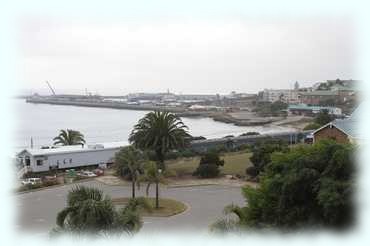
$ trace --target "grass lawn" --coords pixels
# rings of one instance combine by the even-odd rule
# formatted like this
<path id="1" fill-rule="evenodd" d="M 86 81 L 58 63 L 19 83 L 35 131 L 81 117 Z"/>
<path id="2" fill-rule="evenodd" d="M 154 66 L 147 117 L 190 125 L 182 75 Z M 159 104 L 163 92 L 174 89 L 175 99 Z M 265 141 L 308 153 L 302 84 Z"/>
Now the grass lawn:
<path id="1" fill-rule="evenodd" d="M 175 215 L 181 213 L 187 209 L 187 206 L 183 203 L 182 202 L 171 199 L 163 198 L 159 198 L 159 205 L 160 205 L 159 209 L 155 209 L 155 198 L 149 197 L 151 198 L 146 198 L 149 202 L 152 208 L 151 210 L 146 210 L 144 209 L 140 212 L 142 216 L 155 217 L 167 217 Z M 114 205 L 125 205 L 128 201 L 131 198 L 125 197 L 121 197 L 123 198 L 113 198 L 112 200 Z"/>
<path id="2" fill-rule="evenodd" d="M 242 152 L 226 153 L 220 157 L 225 160 L 224 166 L 220 168 L 222 174 L 230 174 L 235 175 L 237 174 L 245 176 L 245 171 L 248 166 L 252 165 L 249 159 L 251 154 L 244 151 L 240 151 Z M 199 166 L 200 157 L 194 157 L 192 158 L 180 158 L 175 160 L 171 160 L 166 162 L 168 169 L 176 172 L 179 176 L 192 174 L 194 170 Z"/>

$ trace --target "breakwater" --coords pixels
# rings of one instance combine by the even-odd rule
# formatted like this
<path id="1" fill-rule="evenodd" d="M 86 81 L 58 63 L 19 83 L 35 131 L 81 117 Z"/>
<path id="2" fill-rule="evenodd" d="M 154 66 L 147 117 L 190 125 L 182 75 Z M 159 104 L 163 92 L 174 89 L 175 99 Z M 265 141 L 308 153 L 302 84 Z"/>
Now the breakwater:
<path id="1" fill-rule="evenodd" d="M 44 104 L 61 105 L 65 105 L 85 107 L 93 107 L 108 108 L 119 109 L 138 110 L 151 111 L 156 110 L 163 111 L 167 111 L 175 113 L 184 113 L 185 109 L 186 108 L 180 107 L 157 106 L 155 105 L 136 105 L 119 102 L 107 101 L 95 100 L 97 101 L 89 100 L 67 100 L 55 99 L 33 98 L 27 98 L 26 101 L 28 103 Z"/>

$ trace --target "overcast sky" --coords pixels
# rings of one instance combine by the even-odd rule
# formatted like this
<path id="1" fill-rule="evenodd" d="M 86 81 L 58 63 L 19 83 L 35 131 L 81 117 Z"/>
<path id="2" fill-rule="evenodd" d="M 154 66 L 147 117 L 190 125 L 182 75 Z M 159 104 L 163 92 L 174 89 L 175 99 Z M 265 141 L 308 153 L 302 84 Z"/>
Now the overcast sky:
<path id="1" fill-rule="evenodd" d="M 338 78 L 349 79 L 357 79 L 354 74 L 354 31 L 351 22 L 344 18 L 324 19 L 320 18 L 290 19 L 236 19 L 230 18 L 214 19 L 188 19 L 182 18 L 121 21 L 105 20 L 95 21 L 36 17 L 21 19 L 19 27 L 19 74 L 23 90 L 44 93 L 50 93 L 44 81 L 49 80 L 57 93 L 84 93 L 86 87 L 89 92 L 107 95 L 120 95 L 132 92 L 161 92 L 169 90 L 176 93 L 205 93 L 256 92 L 265 88 L 291 88 L 296 80 L 302 85 L 310 85 L 315 82 Z"/>

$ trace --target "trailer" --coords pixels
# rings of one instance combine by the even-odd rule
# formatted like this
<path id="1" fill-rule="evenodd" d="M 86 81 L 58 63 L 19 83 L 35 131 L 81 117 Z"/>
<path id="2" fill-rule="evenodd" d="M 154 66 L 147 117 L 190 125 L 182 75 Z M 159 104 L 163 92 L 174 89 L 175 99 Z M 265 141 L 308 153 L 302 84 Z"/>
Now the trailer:
<path id="1" fill-rule="evenodd" d="M 43 149 L 28 148 L 23 150 L 16 155 L 20 166 L 23 166 L 25 173 L 29 172 L 33 172 L 35 173 L 58 169 L 65 169 L 88 166 L 105 165 L 113 163 L 115 154 L 123 147 L 127 145 L 127 142 L 112 142 L 108 143 L 103 143 L 91 145 L 78 145 L 42 148 Z"/>

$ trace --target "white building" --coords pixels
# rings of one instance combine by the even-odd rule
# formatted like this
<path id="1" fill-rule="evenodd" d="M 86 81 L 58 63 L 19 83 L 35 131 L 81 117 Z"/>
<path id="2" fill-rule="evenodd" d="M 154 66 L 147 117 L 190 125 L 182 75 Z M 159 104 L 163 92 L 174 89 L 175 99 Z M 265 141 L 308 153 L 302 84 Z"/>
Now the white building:
<path id="1" fill-rule="evenodd" d="M 41 172 L 48 171 L 52 169 L 65 169 L 86 166 L 109 164 L 113 162 L 114 155 L 120 148 L 125 146 L 128 142 L 112 142 L 110 143 L 105 143 L 85 146 L 79 145 L 55 147 L 57 148 L 39 149 L 27 148 L 17 154 L 18 161 L 24 166 L 26 172 Z"/>
<path id="2" fill-rule="evenodd" d="M 282 89 L 264 89 L 261 94 L 262 94 L 262 101 L 268 102 L 272 102 L 281 101 L 288 104 L 294 104 L 299 103 L 299 95 L 298 90 Z"/>

